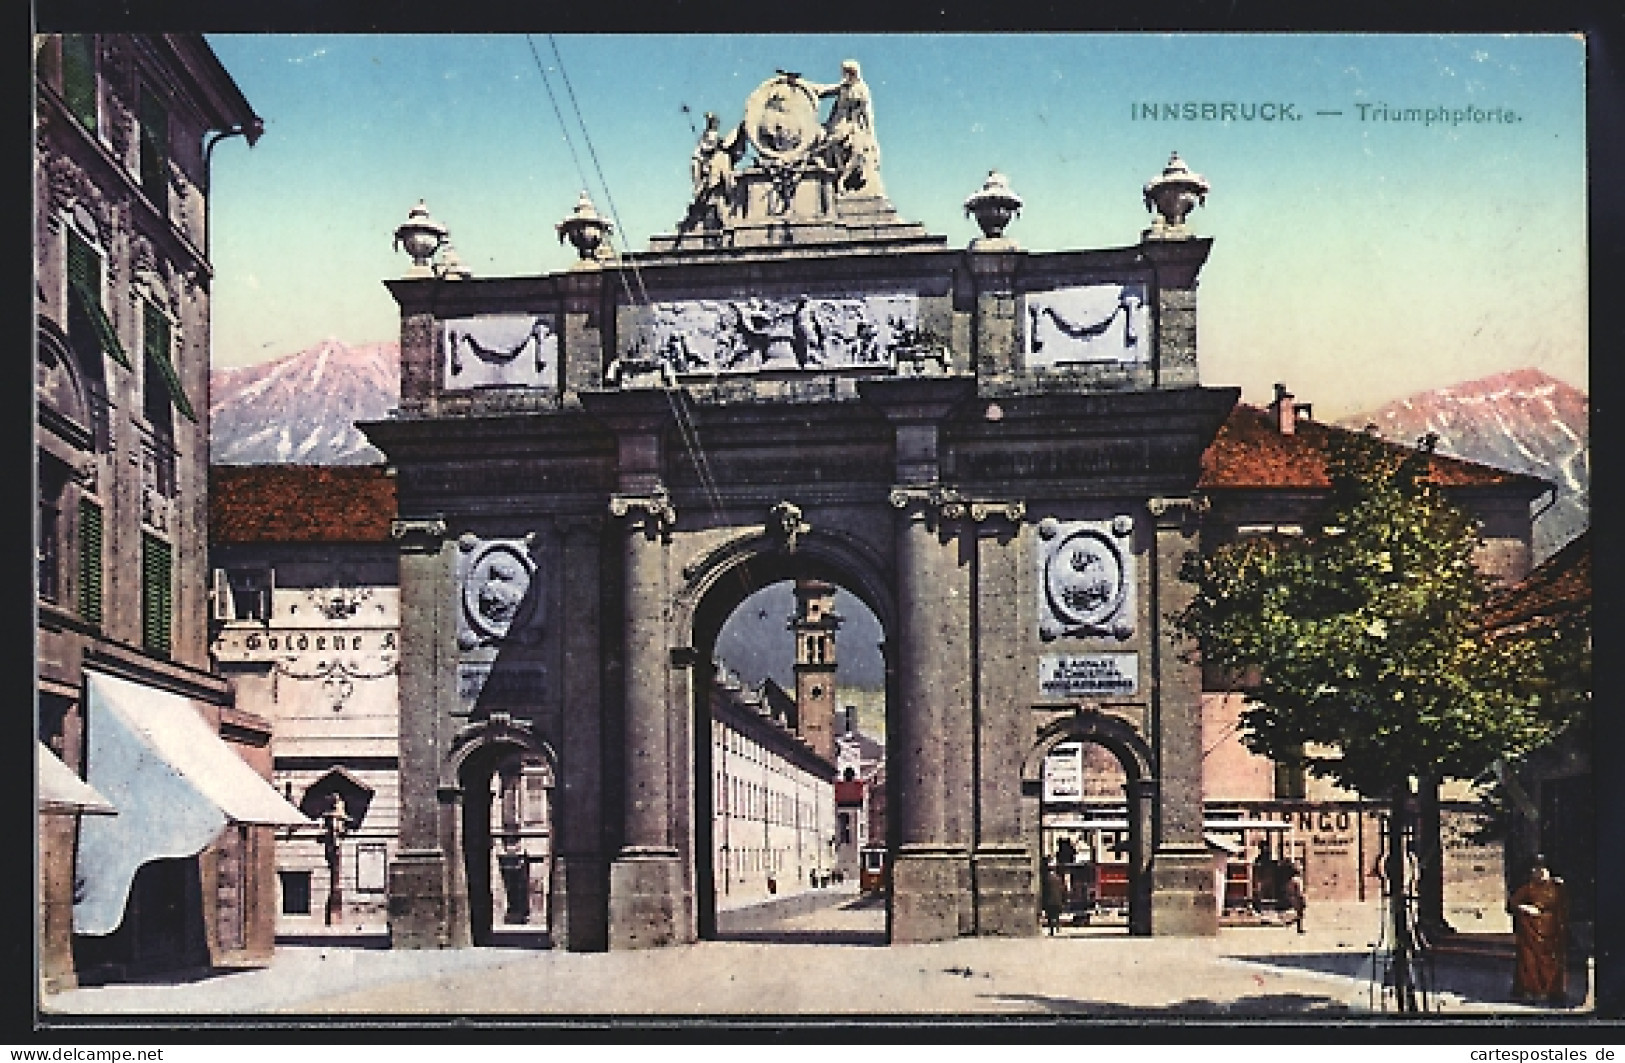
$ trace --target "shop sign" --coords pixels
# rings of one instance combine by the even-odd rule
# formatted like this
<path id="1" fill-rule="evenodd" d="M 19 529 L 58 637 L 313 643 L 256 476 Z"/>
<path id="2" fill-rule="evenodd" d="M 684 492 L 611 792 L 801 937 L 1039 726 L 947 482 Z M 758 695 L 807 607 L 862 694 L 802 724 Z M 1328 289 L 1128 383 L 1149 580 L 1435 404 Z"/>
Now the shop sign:
<path id="1" fill-rule="evenodd" d="M 1048 802 L 1075 802 L 1081 800 L 1083 795 L 1083 751 L 1081 743 L 1071 742 L 1058 745 L 1045 757 L 1043 777 L 1043 801 Z"/>
<path id="2" fill-rule="evenodd" d="M 1138 693 L 1138 656 L 1136 652 L 1065 655 L 1045 655 L 1040 659 L 1039 680 L 1041 695 L 1052 698 L 1114 696 L 1131 696 Z"/>

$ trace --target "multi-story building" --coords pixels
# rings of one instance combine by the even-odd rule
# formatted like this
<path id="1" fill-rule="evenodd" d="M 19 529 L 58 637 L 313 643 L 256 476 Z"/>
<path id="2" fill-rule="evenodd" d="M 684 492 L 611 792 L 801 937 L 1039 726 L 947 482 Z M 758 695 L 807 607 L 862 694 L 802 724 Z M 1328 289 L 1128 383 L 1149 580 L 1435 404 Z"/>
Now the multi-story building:
<path id="1" fill-rule="evenodd" d="M 304 821 L 260 777 L 269 773 L 269 722 L 232 706 L 228 685 L 210 670 L 208 654 L 207 501 L 211 268 L 208 255 L 209 156 L 223 137 L 258 138 L 262 123 L 201 35 L 106 35 L 70 34 L 35 38 L 35 192 L 38 727 L 41 740 L 75 773 L 101 792 L 118 813 L 85 819 L 56 815 L 41 820 L 41 977 L 47 987 L 166 968 L 256 960 L 270 955 L 274 914 L 270 905 L 271 823 Z"/>
<path id="2" fill-rule="evenodd" d="M 395 513 L 395 482 L 378 466 L 215 466 L 211 480 L 211 544 L 216 620 L 211 649 L 220 671 L 232 684 L 237 706 L 271 721 L 273 785 L 323 828 L 285 831 L 277 839 L 278 929 L 283 934 L 383 932 L 387 925 L 385 868 L 396 850 L 398 792 L 398 662 L 399 600 L 397 553 L 389 532 Z"/>
<path id="3" fill-rule="evenodd" d="M 1247 831 L 1246 861 L 1265 843 L 1273 860 L 1291 859 L 1301 869 L 1308 899 L 1353 900 L 1379 897 L 1385 807 L 1306 774 L 1300 765 L 1273 762 L 1248 751 L 1240 740 L 1246 690 L 1211 672 L 1203 677 L 1203 791 L 1209 821 L 1228 818 L 1280 824 L 1283 828 Z M 1205 547 L 1264 533 L 1299 534 L 1315 525 L 1330 495 L 1324 460 L 1328 440 L 1348 430 L 1314 420 L 1308 405 L 1277 384 L 1275 401 L 1265 408 L 1237 405 L 1204 456 L 1201 489 L 1212 506 L 1204 520 Z M 1530 572 L 1534 521 L 1555 490 L 1542 479 L 1436 453 L 1430 457 L 1429 479 L 1480 524 L 1482 541 L 1476 559 L 1480 569 L 1508 586 Z M 1438 791 L 1439 816 L 1420 815 L 1416 849 L 1426 890 L 1448 882 L 1451 903 L 1499 916 L 1503 905 L 1501 846 L 1484 844 L 1474 837 L 1482 806 L 1468 780 L 1445 779 Z M 1418 800 L 1425 805 L 1434 800 L 1425 786 Z M 1439 824 L 1439 837 L 1429 837 L 1432 823 Z"/>
<path id="4" fill-rule="evenodd" d="M 1537 854 L 1543 855 L 1551 870 L 1567 884 L 1569 915 L 1576 943 L 1589 949 L 1596 910 L 1596 824 L 1590 719 L 1583 715 L 1500 779 L 1507 807 L 1506 840 L 1506 874 L 1508 891 L 1524 883 L 1530 863 Z M 1489 607 L 1489 624 L 1494 631 L 1507 634 L 1541 629 L 1573 641 L 1576 649 L 1561 680 L 1579 696 L 1590 689 L 1592 607 L 1590 534 L 1582 532 L 1495 599 Z"/>
<path id="5" fill-rule="evenodd" d="M 714 888 L 719 908 L 745 900 L 828 883 L 836 867 L 835 767 L 793 731 L 780 707 L 788 700 L 769 678 L 760 690 L 748 690 L 725 674 L 713 682 L 710 702 Z"/>

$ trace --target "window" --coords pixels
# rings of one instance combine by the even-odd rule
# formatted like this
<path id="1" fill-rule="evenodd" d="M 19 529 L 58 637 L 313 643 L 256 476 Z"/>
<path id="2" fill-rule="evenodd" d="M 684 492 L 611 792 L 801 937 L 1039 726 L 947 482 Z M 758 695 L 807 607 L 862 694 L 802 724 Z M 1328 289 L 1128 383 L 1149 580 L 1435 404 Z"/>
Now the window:
<path id="1" fill-rule="evenodd" d="M 90 625 L 98 626 L 102 623 L 103 603 L 103 515 L 100 505 L 89 499 L 82 498 L 79 505 L 78 550 L 78 611 L 80 618 Z"/>
<path id="2" fill-rule="evenodd" d="M 162 214 L 167 214 L 169 135 L 167 110 L 155 94 L 144 85 L 140 92 L 139 111 L 140 135 L 139 174 L 141 186 L 148 198 Z"/>
<path id="3" fill-rule="evenodd" d="M 221 604 L 221 615 L 234 620 L 265 622 L 269 620 L 274 577 L 274 571 L 268 567 L 223 570 L 226 596 L 230 606 L 229 611 Z"/>
<path id="4" fill-rule="evenodd" d="M 105 312 L 102 302 L 102 258 L 86 239 L 70 229 L 67 233 L 68 325 L 69 342 L 81 359 L 85 360 L 104 352 L 127 369 L 130 363 Z"/>
<path id="5" fill-rule="evenodd" d="M 144 360 L 142 383 L 142 403 L 144 415 L 155 431 L 165 435 L 173 435 L 172 411 L 168 386 L 159 367 L 159 350 L 167 351 L 169 340 L 168 321 L 152 303 L 143 301 L 143 338 Z"/>
<path id="6" fill-rule="evenodd" d="M 96 77 L 95 37 L 87 34 L 67 34 L 62 37 L 62 92 L 69 111 L 89 132 L 96 133 L 98 109 Z"/>
<path id="7" fill-rule="evenodd" d="M 150 301 L 143 301 L 143 347 L 145 359 L 143 382 L 143 406 L 145 415 L 154 428 L 168 434 L 172 432 L 171 402 L 188 420 L 196 421 L 196 416 L 183 388 L 172 357 L 172 338 L 169 318 Z"/>
<path id="8" fill-rule="evenodd" d="M 282 897 L 282 915 L 311 915 L 311 873 L 307 871 L 278 870 L 278 876 L 280 881 Z"/>
<path id="9" fill-rule="evenodd" d="M 36 554 L 37 566 L 37 594 L 42 600 L 53 603 L 58 601 L 60 590 L 60 554 L 59 549 L 60 523 L 60 512 L 56 498 L 46 498 L 42 496 L 39 502 L 39 524 Z"/>
<path id="10" fill-rule="evenodd" d="M 1274 783 L 1275 797 L 1279 799 L 1304 799 L 1306 795 L 1306 774 L 1300 746 L 1295 755 L 1289 755 L 1276 762 L 1274 768 L 1275 779 Z"/>
<path id="11" fill-rule="evenodd" d="M 171 648 L 172 598 L 171 545 L 148 532 L 142 532 L 142 631 L 144 648 L 151 653 L 167 656 Z"/>
<path id="12" fill-rule="evenodd" d="M 52 603 L 60 602 L 61 590 L 61 544 L 63 533 L 63 523 L 61 511 L 62 495 L 70 471 L 64 463 L 45 454 L 41 454 L 38 473 L 38 536 L 36 546 L 37 576 L 37 593 L 40 599 Z"/>

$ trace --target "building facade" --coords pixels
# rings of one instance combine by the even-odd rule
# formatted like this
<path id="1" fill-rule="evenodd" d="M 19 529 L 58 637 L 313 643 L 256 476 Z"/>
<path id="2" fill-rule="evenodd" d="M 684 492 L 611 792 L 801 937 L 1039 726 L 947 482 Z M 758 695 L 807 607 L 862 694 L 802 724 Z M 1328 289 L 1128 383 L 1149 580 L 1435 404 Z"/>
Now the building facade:
<path id="1" fill-rule="evenodd" d="M 268 802 L 270 722 L 233 706 L 227 684 L 209 668 L 207 513 L 209 324 L 208 159 L 222 137 L 258 138 L 262 123 L 201 36 L 72 34 L 35 37 L 35 215 L 37 475 L 36 569 L 39 736 L 64 764 L 104 794 L 116 815 L 42 818 L 38 851 L 49 893 L 40 899 L 42 976 L 48 986 L 213 963 L 252 962 L 269 957 L 273 932 L 271 823 L 303 821 L 287 804 Z M 130 759 L 151 734 L 151 763 L 195 756 L 223 788 L 165 791 L 162 779 Z"/>
<path id="2" fill-rule="evenodd" d="M 1275 863 L 1290 860 L 1301 870 L 1308 900 L 1375 900 L 1385 888 L 1381 858 L 1388 811 L 1382 804 L 1306 774 L 1300 767 L 1254 755 L 1242 744 L 1240 718 L 1246 706 L 1245 686 L 1210 672 L 1203 675 L 1204 795 L 1210 821 L 1231 818 L 1282 825 L 1245 832 L 1242 864 L 1253 865 L 1262 848 Z M 1299 534 L 1316 526 L 1329 495 L 1324 461 L 1328 442 L 1346 429 L 1313 420 L 1311 407 L 1277 384 L 1275 401 L 1265 408 L 1237 405 L 1204 456 L 1201 487 L 1209 506 L 1204 518 L 1204 545 L 1215 546 L 1259 534 Z M 1434 889 L 1433 918 L 1441 916 L 1444 903 L 1499 919 L 1504 905 L 1502 845 L 1478 839 L 1485 806 L 1470 780 L 1441 779 L 1436 801 L 1425 786 L 1418 802 L 1438 812 L 1418 816 L 1410 857 L 1424 891 Z M 1480 570 L 1509 587 L 1531 570 L 1534 521 L 1552 498 L 1553 485 L 1539 478 L 1433 453 L 1427 478 L 1481 525 L 1481 541 L 1475 559 Z M 1231 898 L 1239 904 L 1246 891 L 1236 888 Z"/>
<path id="3" fill-rule="evenodd" d="M 827 884 L 835 866 L 834 765 L 822 757 L 773 710 L 761 692 L 745 690 L 736 682 L 720 677 L 713 685 L 711 703 L 711 758 L 714 792 L 712 887 L 719 907 Z"/>
<path id="4" fill-rule="evenodd" d="M 278 832 L 276 847 L 278 933 L 285 935 L 387 932 L 387 863 L 394 856 L 398 815 L 398 682 L 399 594 L 396 557 L 388 532 L 396 509 L 394 483 L 381 467 L 217 466 L 212 470 L 210 523 L 214 618 L 211 653 L 239 708 L 270 720 L 272 785 L 319 826 Z"/>

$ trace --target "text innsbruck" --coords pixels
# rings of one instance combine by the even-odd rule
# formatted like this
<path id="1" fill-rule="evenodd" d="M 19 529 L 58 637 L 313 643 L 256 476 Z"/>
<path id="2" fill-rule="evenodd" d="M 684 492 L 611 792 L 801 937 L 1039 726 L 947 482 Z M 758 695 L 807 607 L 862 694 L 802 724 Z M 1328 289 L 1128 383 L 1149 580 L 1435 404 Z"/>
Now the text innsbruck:
<path id="1" fill-rule="evenodd" d="M 1343 118 L 1366 124 L 1400 123 L 1426 126 L 1443 125 L 1447 126 L 1512 124 L 1524 122 L 1523 115 L 1508 107 L 1488 108 L 1470 105 L 1417 107 L 1392 105 L 1385 102 L 1358 102 L 1347 107 L 1310 110 L 1292 102 L 1183 101 L 1163 102 L 1136 101 L 1130 104 L 1131 120 L 1138 122 L 1298 122 L 1306 116 L 1317 118 Z"/>

